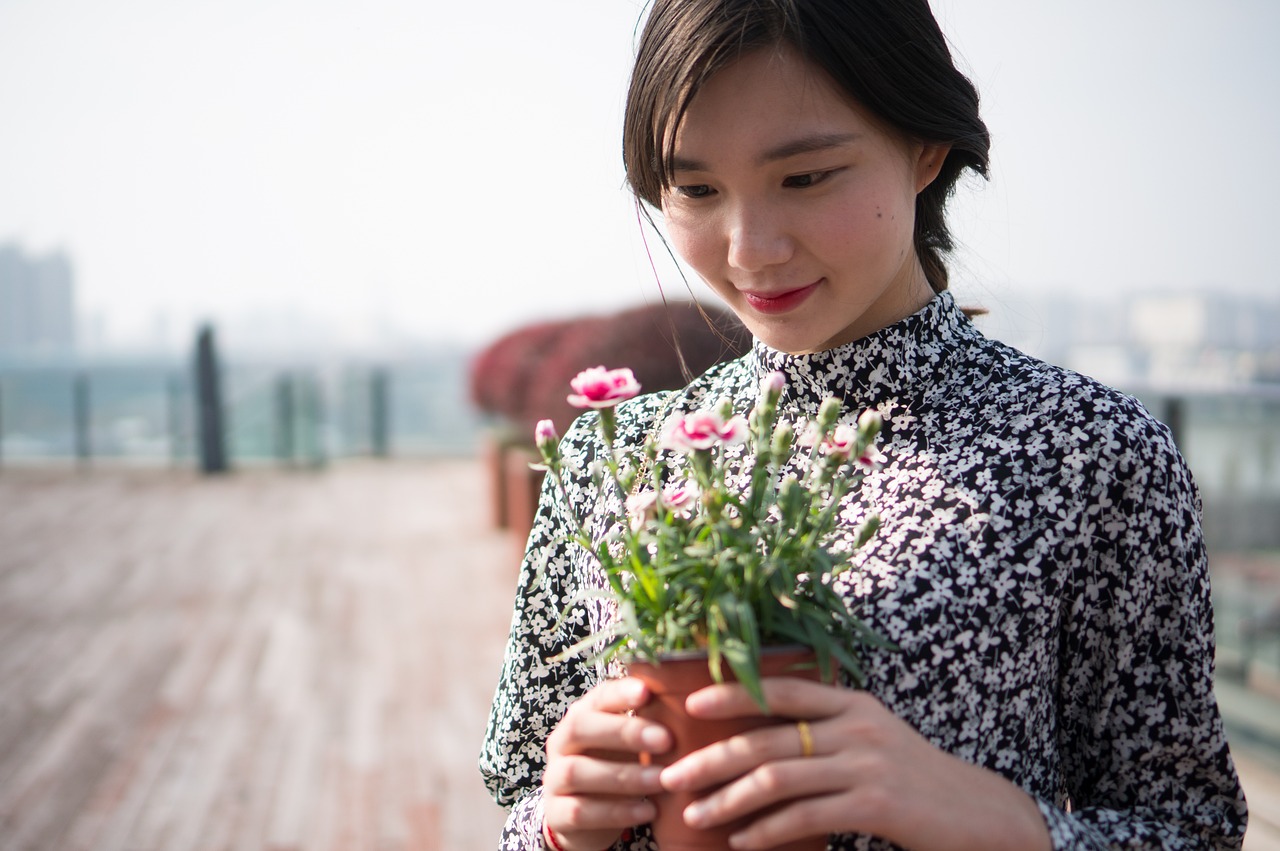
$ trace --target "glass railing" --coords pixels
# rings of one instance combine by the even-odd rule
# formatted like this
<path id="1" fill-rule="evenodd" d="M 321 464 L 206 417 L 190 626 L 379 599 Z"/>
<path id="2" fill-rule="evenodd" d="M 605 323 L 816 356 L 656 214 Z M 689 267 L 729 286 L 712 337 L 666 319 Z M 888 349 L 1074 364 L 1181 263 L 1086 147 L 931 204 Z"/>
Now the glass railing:
<path id="1" fill-rule="evenodd" d="M 469 454 L 475 448 L 480 419 L 466 400 L 466 355 L 443 354 L 379 364 L 280 365 L 228 362 L 219 370 L 226 449 L 232 464 L 322 464 L 333 459 L 366 455 L 424 456 Z M 197 450 L 195 381 L 187 365 L 153 361 L 112 361 L 74 364 L 0 366 L 0 466 L 93 461 L 194 465 Z"/>

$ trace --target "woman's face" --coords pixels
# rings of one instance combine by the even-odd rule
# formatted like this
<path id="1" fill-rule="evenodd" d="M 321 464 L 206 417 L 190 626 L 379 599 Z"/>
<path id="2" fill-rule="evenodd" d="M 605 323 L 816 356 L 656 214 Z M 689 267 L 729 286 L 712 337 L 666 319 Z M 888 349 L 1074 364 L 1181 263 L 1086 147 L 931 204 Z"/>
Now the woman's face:
<path id="1" fill-rule="evenodd" d="M 826 74 L 789 49 L 750 53 L 710 79 L 692 101 L 675 138 L 673 186 L 662 196 L 665 222 L 675 248 L 760 340 L 774 348 L 795 354 L 824 350 L 860 338 L 916 312 L 933 296 L 913 247 L 914 197 L 938 174 L 946 148 L 905 143 L 887 132 L 840 91 Z"/>

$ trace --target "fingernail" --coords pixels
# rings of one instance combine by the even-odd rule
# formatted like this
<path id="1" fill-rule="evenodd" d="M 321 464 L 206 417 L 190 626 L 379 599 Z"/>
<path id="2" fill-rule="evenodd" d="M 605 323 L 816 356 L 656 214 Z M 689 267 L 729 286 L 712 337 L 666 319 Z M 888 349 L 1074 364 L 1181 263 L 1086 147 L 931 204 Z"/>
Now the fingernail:
<path id="1" fill-rule="evenodd" d="M 660 779 L 664 789 L 671 790 L 678 790 L 684 779 L 684 771 L 677 767 L 669 767 L 661 771 Z"/>
<path id="2" fill-rule="evenodd" d="M 662 767 L 654 766 L 642 770 L 640 774 L 640 779 L 643 786 L 657 790 L 661 790 Z"/>
<path id="3" fill-rule="evenodd" d="M 651 751 L 660 752 L 666 749 L 667 743 L 667 738 L 665 732 L 661 729 L 657 727 L 647 727 L 641 733 L 641 741 L 645 748 Z"/>
<path id="4" fill-rule="evenodd" d="M 706 806 L 701 803 L 695 803 L 687 806 L 683 813 L 685 822 L 690 826 L 697 827 L 706 819 Z"/>

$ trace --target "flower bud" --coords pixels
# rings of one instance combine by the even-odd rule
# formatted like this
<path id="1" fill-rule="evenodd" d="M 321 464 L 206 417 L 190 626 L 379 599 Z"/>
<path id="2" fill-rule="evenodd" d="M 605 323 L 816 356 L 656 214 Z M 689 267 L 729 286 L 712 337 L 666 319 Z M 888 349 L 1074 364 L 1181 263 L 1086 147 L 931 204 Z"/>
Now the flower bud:
<path id="1" fill-rule="evenodd" d="M 833 397 L 829 397 L 822 402 L 818 412 L 817 421 L 819 430 L 824 434 L 831 429 L 839 417 L 841 412 L 841 402 Z"/>
<path id="2" fill-rule="evenodd" d="M 543 419 L 538 421 L 535 428 L 535 444 L 544 460 L 549 463 L 553 461 L 557 452 L 559 442 L 559 438 L 553 423 L 550 419 Z"/>
<path id="3" fill-rule="evenodd" d="M 535 429 L 535 437 L 536 445 L 542 447 L 550 443 L 558 443 L 559 438 L 551 419 L 542 419 L 537 422 Z"/>
<path id="4" fill-rule="evenodd" d="M 789 422 L 781 422 L 775 427 L 772 437 L 770 451 L 773 458 L 785 458 L 791 449 L 794 437 L 794 428 Z"/>
<path id="5" fill-rule="evenodd" d="M 857 422 L 859 437 L 863 442 L 869 442 L 875 439 L 882 427 L 883 419 L 880 413 L 874 409 L 868 409 L 861 414 Z"/>
<path id="6" fill-rule="evenodd" d="M 786 382 L 784 374 L 778 371 L 770 372 L 762 381 L 761 386 L 761 395 L 766 405 L 772 406 L 777 404 Z"/>

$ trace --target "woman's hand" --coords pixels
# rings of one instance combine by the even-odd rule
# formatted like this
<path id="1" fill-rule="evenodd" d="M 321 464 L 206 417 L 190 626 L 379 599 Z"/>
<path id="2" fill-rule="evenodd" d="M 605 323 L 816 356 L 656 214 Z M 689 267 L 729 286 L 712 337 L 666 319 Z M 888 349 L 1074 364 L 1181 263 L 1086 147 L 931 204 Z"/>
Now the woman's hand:
<path id="1" fill-rule="evenodd" d="M 1001 775 L 967 763 L 935 747 L 870 695 L 793 678 L 771 678 L 764 682 L 765 697 L 773 714 L 808 721 L 812 755 L 804 757 L 802 735 L 795 723 L 766 727 L 706 747 L 665 768 L 660 779 L 667 790 L 695 791 L 728 783 L 684 810 L 686 821 L 695 827 L 710 827 L 785 802 L 754 820 L 730 840 L 734 849 L 761 849 L 821 833 L 862 833 L 878 836 L 918 851 L 961 851 L 965 849 L 1049 849 L 1048 830 L 1033 799 Z M 706 719 L 759 715 L 759 709 L 739 685 L 715 685 L 693 693 L 685 703 L 690 714 Z"/>
<path id="2" fill-rule="evenodd" d="M 598 851 L 613 844 L 625 828 L 651 821 L 656 810 L 645 796 L 662 791 L 658 766 L 640 766 L 637 755 L 641 752 L 663 753 L 673 745 L 669 732 L 661 725 L 627 714 L 647 702 L 649 695 L 643 682 L 630 678 L 601 682 L 571 706 L 547 740 L 547 757 L 543 781 L 545 822 L 565 851 Z"/>

